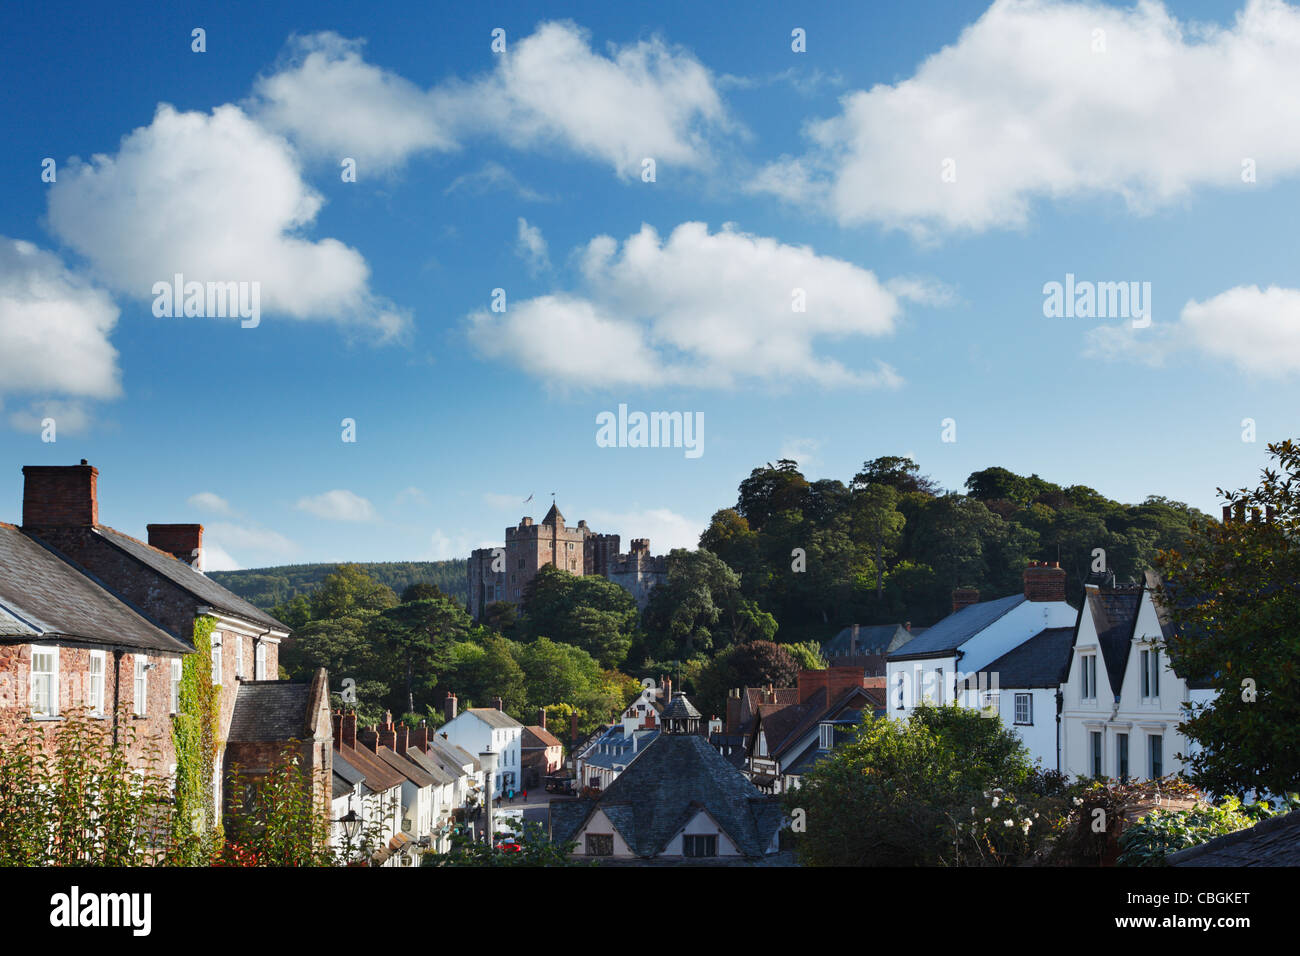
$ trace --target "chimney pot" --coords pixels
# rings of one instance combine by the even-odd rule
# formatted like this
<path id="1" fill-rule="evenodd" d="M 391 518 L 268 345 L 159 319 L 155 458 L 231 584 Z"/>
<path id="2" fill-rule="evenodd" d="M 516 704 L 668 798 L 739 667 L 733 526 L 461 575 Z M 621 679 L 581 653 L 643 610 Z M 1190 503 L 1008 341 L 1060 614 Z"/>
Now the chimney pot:
<path id="1" fill-rule="evenodd" d="M 1043 561 L 1027 567 L 1023 575 L 1025 597 L 1030 601 L 1043 602 L 1065 602 L 1066 574 L 1057 561 L 1050 565 Z"/>

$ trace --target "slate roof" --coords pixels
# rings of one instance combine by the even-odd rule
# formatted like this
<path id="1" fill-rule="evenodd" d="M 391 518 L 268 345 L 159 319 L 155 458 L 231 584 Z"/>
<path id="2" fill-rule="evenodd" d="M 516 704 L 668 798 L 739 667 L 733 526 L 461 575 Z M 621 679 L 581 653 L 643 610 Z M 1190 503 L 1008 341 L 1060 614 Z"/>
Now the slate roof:
<path id="1" fill-rule="evenodd" d="M 581 760 L 585 766 L 593 766 L 605 769 L 623 769 L 643 753 L 647 746 L 661 734 L 659 729 L 639 729 L 634 731 L 632 735 L 625 736 L 621 724 L 615 724 L 596 741 L 595 749 Z"/>
<path id="2" fill-rule="evenodd" d="M 354 785 L 364 783 L 364 775 L 358 770 L 345 762 L 339 761 L 334 761 L 332 765 L 334 774 L 340 777 L 350 785 Z"/>
<path id="3" fill-rule="evenodd" d="M 604 811 L 635 855 L 645 858 L 656 856 L 696 813 L 705 809 L 745 856 L 763 857 L 783 820 L 780 806 L 757 789 L 699 734 L 664 734 L 657 737 L 644 751 L 598 798 L 552 804 L 552 831 L 554 840 L 561 841 L 572 838 L 596 809 Z"/>
<path id="4" fill-rule="evenodd" d="M 239 682 L 231 720 L 228 739 L 232 742 L 270 742 L 313 737 L 312 718 L 312 687 L 310 683 L 273 680 Z"/>
<path id="5" fill-rule="evenodd" d="M 106 526 L 96 526 L 94 531 L 106 541 L 187 592 L 197 600 L 218 611 L 287 633 L 291 628 L 170 554 Z"/>
<path id="6" fill-rule="evenodd" d="M 363 774 L 365 783 L 368 789 L 380 793 L 395 787 L 400 787 L 405 778 L 373 753 L 361 748 L 335 746 L 333 752 L 333 760 L 336 766 L 341 762 Z"/>
<path id="7" fill-rule="evenodd" d="M 823 657 L 845 656 L 854 653 L 858 655 L 878 655 L 885 654 L 897 638 L 900 644 L 919 636 L 924 629 L 918 628 L 909 632 L 900 623 L 887 625 L 859 625 L 855 652 L 851 652 L 853 626 L 843 628 L 833 637 L 822 645 L 821 652 Z"/>
<path id="8" fill-rule="evenodd" d="M 559 522 L 565 522 L 563 515 L 559 511 L 554 502 L 541 522 L 542 525 L 555 525 L 558 517 Z"/>
<path id="9" fill-rule="evenodd" d="M 1074 641 L 1074 627 L 1047 628 L 979 670 L 981 674 L 997 674 L 999 689 L 1016 688 L 1056 688 L 1065 680 L 1071 660 Z M 967 678 L 967 687 L 977 687 L 979 678 Z"/>
<path id="10" fill-rule="evenodd" d="M 336 770 L 332 774 L 332 797 L 336 799 L 347 796 L 355 790 L 355 784 L 347 779 Z"/>
<path id="11" fill-rule="evenodd" d="M 1092 617 L 1111 686 L 1116 698 L 1120 695 L 1143 592 L 1139 587 L 1106 589 L 1087 587 L 1085 591 L 1084 608 Z"/>
<path id="12" fill-rule="evenodd" d="M 701 719 L 701 714 L 681 692 L 675 692 L 671 701 L 664 709 L 661 716 L 664 721 L 679 719 Z"/>
<path id="13" fill-rule="evenodd" d="M 836 698 L 828 702 L 826 688 L 819 688 L 818 692 L 810 696 L 806 705 L 800 709 L 798 720 L 780 740 L 774 741 L 769 737 L 769 751 L 776 759 L 784 761 L 785 752 L 825 720 L 849 720 L 853 726 L 860 722 L 864 704 L 870 714 L 885 704 L 884 690 L 880 688 L 852 687 L 839 694 Z M 860 701 L 860 706 L 854 709 L 849 706 Z"/>
<path id="14" fill-rule="evenodd" d="M 524 727 L 521 723 L 503 712 L 494 708 L 467 708 L 462 714 L 472 714 L 490 726 L 499 729 L 520 728 Z"/>
<path id="15" fill-rule="evenodd" d="M 193 652 L 193 648 L 167 633 L 104 588 L 93 578 L 11 525 L 0 523 L 0 641 L 27 643 L 34 640 L 65 640 L 183 654 Z"/>
<path id="16" fill-rule="evenodd" d="M 431 787 L 436 784 L 433 776 L 420 765 L 385 746 L 380 745 L 374 753 L 381 760 L 419 788 Z"/>
<path id="17" fill-rule="evenodd" d="M 440 736 L 430 736 L 430 743 L 445 753 L 460 766 L 470 765 L 475 773 L 482 772 L 482 765 L 477 756 L 446 739 Z"/>
<path id="18" fill-rule="evenodd" d="M 562 742 L 546 729 L 535 725 L 530 725 L 525 727 L 521 736 L 521 749 L 544 749 L 550 747 L 562 747 Z"/>
<path id="19" fill-rule="evenodd" d="M 452 756 L 448 751 L 433 745 L 432 740 L 429 749 L 425 751 L 413 746 L 408 749 L 408 755 L 415 751 L 421 753 L 426 760 L 435 763 L 452 782 L 467 775 L 463 765 L 468 762 Z"/>
<path id="20" fill-rule="evenodd" d="M 1027 600 L 1023 592 L 1003 598 L 969 605 L 947 616 L 888 655 L 888 659 L 892 661 L 949 656 L 964 643 Z"/>
<path id="21" fill-rule="evenodd" d="M 1169 865 L 1184 867 L 1223 867 L 1300 866 L 1300 810 L 1267 819 L 1250 828 L 1222 836 L 1202 844 L 1168 855 L 1165 860 Z"/>

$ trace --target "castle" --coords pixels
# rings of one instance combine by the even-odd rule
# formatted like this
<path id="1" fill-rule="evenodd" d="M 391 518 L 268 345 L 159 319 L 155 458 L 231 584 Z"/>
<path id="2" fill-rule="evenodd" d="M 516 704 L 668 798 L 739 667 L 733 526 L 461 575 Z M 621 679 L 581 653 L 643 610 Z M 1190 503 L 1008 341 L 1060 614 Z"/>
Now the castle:
<path id="1" fill-rule="evenodd" d="M 594 533 L 583 519 L 574 527 L 567 527 L 563 516 L 554 504 L 538 526 L 531 517 L 523 517 L 517 527 L 505 529 L 505 548 L 480 548 L 473 551 L 468 562 L 468 612 L 476 619 L 481 619 L 484 609 L 493 602 L 502 601 L 517 605 L 521 604 L 525 587 L 544 565 L 551 564 L 576 575 L 599 575 L 621 586 L 633 595 L 639 608 L 644 608 L 653 586 L 666 580 L 667 564 L 665 556 L 651 556 L 647 538 L 632 539 L 630 553 L 620 554 L 620 535 Z"/>

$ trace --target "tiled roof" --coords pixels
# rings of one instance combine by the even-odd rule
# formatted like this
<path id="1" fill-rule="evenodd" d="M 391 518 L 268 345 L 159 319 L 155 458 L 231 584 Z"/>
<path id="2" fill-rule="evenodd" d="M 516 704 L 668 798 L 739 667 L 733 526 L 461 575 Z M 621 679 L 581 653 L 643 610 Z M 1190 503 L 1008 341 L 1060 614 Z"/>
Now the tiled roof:
<path id="1" fill-rule="evenodd" d="M 12 525 L 0 523 L 0 639 L 9 642 L 64 638 L 88 643 L 180 653 L 191 653 L 194 648 L 174 638 L 101 586 L 97 581 Z"/>
<path id="2" fill-rule="evenodd" d="M 311 702 L 312 685 L 307 683 L 273 680 L 259 681 L 241 681 L 238 685 L 229 731 L 229 740 L 233 742 L 268 742 L 307 739 L 313 735 Z"/>
<path id="3" fill-rule="evenodd" d="M 435 783 L 434 778 L 422 767 L 385 746 L 380 745 L 375 752 L 377 757 L 419 788 L 432 787 Z"/>
<path id="4" fill-rule="evenodd" d="M 997 687 L 1002 688 L 1056 688 L 1065 680 L 1071 659 L 1074 640 L 1074 629 L 1069 627 L 1046 629 L 982 668 L 981 673 L 997 675 Z M 978 686 L 978 678 L 967 678 L 967 687 Z"/>
<path id="5" fill-rule="evenodd" d="M 702 715 L 690 702 L 682 692 L 675 692 L 670 703 L 663 709 L 662 716 L 663 721 L 682 719 L 699 719 Z"/>
<path id="6" fill-rule="evenodd" d="M 920 634 L 909 632 L 900 624 L 886 625 L 859 625 L 855 652 L 851 650 L 853 643 L 853 626 L 845 627 L 823 645 L 821 651 L 823 657 L 842 656 L 852 653 L 859 655 L 885 654 L 896 639 L 901 643 L 911 639 Z"/>
<path id="7" fill-rule="evenodd" d="M 1023 592 L 1003 598 L 969 605 L 947 616 L 888 655 L 890 661 L 930 657 L 947 656 L 984 629 L 1027 600 Z"/>
<path id="8" fill-rule="evenodd" d="M 351 782 L 336 770 L 332 774 L 332 797 L 336 799 L 346 796 L 355 790 L 355 783 Z"/>
<path id="9" fill-rule="evenodd" d="M 582 758 L 585 765 L 608 769 L 620 769 L 627 766 L 642 753 L 645 749 L 660 733 L 659 729 L 639 729 L 634 731 L 632 735 L 625 736 L 621 724 L 615 724 L 598 740 L 594 751 Z"/>
<path id="10" fill-rule="evenodd" d="M 552 830 L 556 840 L 570 839 L 597 808 L 605 812 L 637 857 L 655 857 L 697 812 L 705 809 L 746 856 L 764 856 L 783 819 L 780 806 L 762 794 L 698 734 L 662 734 L 597 798 L 573 801 L 571 810 L 553 806 Z"/>
<path id="11" fill-rule="evenodd" d="M 551 747 L 562 747 L 562 742 L 546 729 L 540 726 L 530 725 L 524 728 L 521 738 L 521 749 L 543 749 Z"/>
<path id="12" fill-rule="evenodd" d="M 468 708 L 461 713 L 474 715 L 490 726 L 497 729 L 522 728 L 522 724 L 502 711 L 492 708 Z"/>
<path id="13" fill-rule="evenodd" d="M 1219 867 L 1300 866 L 1300 810 L 1267 819 L 1250 828 L 1222 836 L 1202 844 L 1168 855 L 1165 860 L 1169 865 L 1185 867 Z"/>
<path id="14" fill-rule="evenodd" d="M 799 719 L 779 741 L 768 740 L 769 751 L 777 759 L 784 760 L 786 752 L 823 721 L 841 719 L 846 712 L 853 714 L 852 723 L 856 725 L 864 708 L 869 714 L 885 703 L 883 689 L 864 687 L 851 687 L 827 703 L 825 688 L 819 688 L 799 711 Z"/>
<path id="15" fill-rule="evenodd" d="M 482 772 L 482 766 L 477 756 L 446 739 L 440 736 L 430 736 L 430 743 L 437 747 L 455 761 L 460 766 L 470 765 L 475 773 Z"/>
<path id="16" fill-rule="evenodd" d="M 95 530 L 102 538 L 184 590 L 196 599 L 218 611 L 287 633 L 290 628 L 172 555 L 106 526 L 96 526 Z"/>
<path id="17" fill-rule="evenodd" d="M 453 784 L 458 776 L 464 774 L 450 772 L 434 757 L 411 745 L 402 756 L 422 769 L 431 777 L 436 785 L 443 786 Z"/>
<path id="18" fill-rule="evenodd" d="M 369 790 L 382 792 L 401 785 L 406 778 L 365 748 L 342 747 L 335 746 L 333 753 L 334 762 L 342 761 L 364 775 L 365 783 Z"/>

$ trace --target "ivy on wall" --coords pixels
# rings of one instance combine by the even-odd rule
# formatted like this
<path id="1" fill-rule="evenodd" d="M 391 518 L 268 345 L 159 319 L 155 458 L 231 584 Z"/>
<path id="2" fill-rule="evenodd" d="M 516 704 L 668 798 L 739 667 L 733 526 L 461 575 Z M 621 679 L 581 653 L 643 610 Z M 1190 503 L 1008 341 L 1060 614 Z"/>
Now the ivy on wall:
<path id="1" fill-rule="evenodd" d="M 173 722 L 176 770 L 174 838 L 179 863 L 194 865 L 206 863 L 215 848 L 220 847 L 223 841 L 219 828 L 213 788 L 213 772 L 216 765 L 220 698 L 220 686 L 212 683 L 212 633 L 217 622 L 215 618 L 205 616 L 196 618 L 193 635 L 194 652 L 183 659 L 179 695 L 179 708 Z"/>

